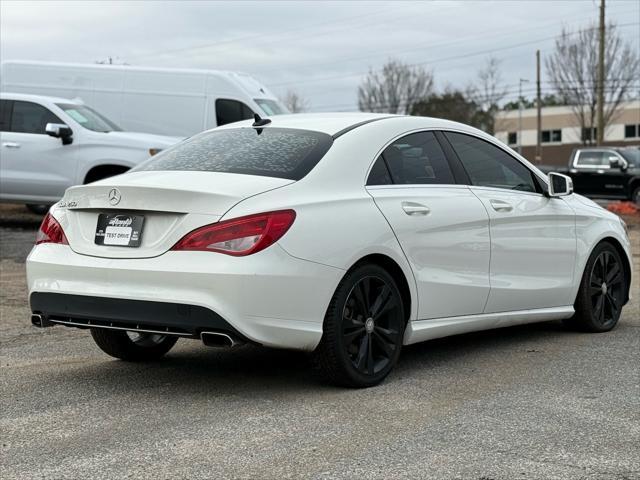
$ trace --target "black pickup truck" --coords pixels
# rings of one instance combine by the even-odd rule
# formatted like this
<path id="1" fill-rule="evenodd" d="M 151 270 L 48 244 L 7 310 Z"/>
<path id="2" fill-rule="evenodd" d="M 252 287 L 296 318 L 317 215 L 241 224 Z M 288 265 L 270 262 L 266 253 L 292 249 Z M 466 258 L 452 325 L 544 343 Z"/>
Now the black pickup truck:
<path id="1" fill-rule="evenodd" d="M 594 198 L 628 200 L 633 201 L 640 205 L 640 147 L 582 147 L 574 150 L 569 161 L 568 168 L 562 168 L 547 166 L 539 167 L 546 173 L 553 171 L 568 175 L 572 178 L 575 192 Z"/>

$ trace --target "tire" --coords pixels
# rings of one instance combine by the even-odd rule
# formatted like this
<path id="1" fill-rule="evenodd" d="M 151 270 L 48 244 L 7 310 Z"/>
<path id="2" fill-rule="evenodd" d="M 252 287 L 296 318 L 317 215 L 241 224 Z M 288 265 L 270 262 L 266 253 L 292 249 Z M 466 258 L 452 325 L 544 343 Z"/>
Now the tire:
<path id="1" fill-rule="evenodd" d="M 96 328 L 91 328 L 91 334 L 96 344 L 102 351 L 111 356 L 123 360 L 136 362 L 157 360 L 164 356 L 177 342 L 177 337 L 154 334 L 111 330 Z"/>
<path id="2" fill-rule="evenodd" d="M 639 186 L 635 188 L 632 194 L 631 199 L 636 205 L 640 206 L 640 186 Z"/>
<path id="3" fill-rule="evenodd" d="M 396 364 L 400 355 L 406 322 L 401 294 L 394 280 L 386 270 L 376 264 L 364 264 L 347 273 L 337 288 L 328 307 L 323 326 L 323 334 L 320 343 L 310 357 L 315 371 L 326 381 L 336 385 L 357 388 L 369 387 L 379 384 L 390 372 Z"/>
<path id="4" fill-rule="evenodd" d="M 626 290 L 627 288 L 623 262 L 615 247 L 606 241 L 596 246 L 588 260 L 583 274 L 574 306 L 575 312 L 574 316 L 564 322 L 570 327 L 581 331 L 598 333 L 609 331 L 615 327 L 620 317 Z"/>
<path id="5" fill-rule="evenodd" d="M 44 215 L 49 211 L 50 205 L 45 205 L 27 204 L 26 206 L 28 210 L 35 214 L 40 215 Z"/>

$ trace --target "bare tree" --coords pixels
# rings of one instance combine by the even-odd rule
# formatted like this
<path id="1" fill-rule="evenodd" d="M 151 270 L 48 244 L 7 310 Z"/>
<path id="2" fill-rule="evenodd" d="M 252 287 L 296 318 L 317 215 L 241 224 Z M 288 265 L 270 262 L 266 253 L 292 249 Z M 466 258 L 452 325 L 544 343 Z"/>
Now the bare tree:
<path id="1" fill-rule="evenodd" d="M 288 108 L 290 112 L 295 113 L 306 112 L 309 108 L 309 101 L 301 96 L 298 92 L 290 88 L 281 99 L 282 103 Z"/>
<path id="2" fill-rule="evenodd" d="M 411 112 L 415 104 L 431 94 L 433 90 L 433 74 L 420 67 L 413 67 L 396 60 L 390 59 L 379 72 L 370 70 L 367 76 L 358 88 L 358 106 L 361 111 L 387 113 L 398 113 L 407 114 Z"/>
<path id="3" fill-rule="evenodd" d="M 492 135 L 495 130 L 495 120 L 497 112 L 500 110 L 499 103 L 503 100 L 506 95 L 507 91 L 502 81 L 501 69 L 500 68 L 501 61 L 494 57 L 487 58 L 485 66 L 478 71 L 477 76 L 477 81 L 467 89 L 467 96 L 479 107 L 481 120 L 479 122 L 479 127 Z"/>
<path id="4" fill-rule="evenodd" d="M 546 70 L 558 95 L 567 99 L 582 129 L 582 141 L 586 144 L 594 142 L 596 137 L 592 134 L 595 122 L 597 103 L 598 29 L 595 24 L 574 33 L 563 30 L 561 36 L 555 41 L 555 51 L 545 59 Z M 622 102 L 627 99 L 632 88 L 640 75 L 640 61 L 637 51 L 620 37 L 614 24 L 609 24 L 606 31 L 605 44 L 604 124 L 606 128 L 620 112 Z"/>

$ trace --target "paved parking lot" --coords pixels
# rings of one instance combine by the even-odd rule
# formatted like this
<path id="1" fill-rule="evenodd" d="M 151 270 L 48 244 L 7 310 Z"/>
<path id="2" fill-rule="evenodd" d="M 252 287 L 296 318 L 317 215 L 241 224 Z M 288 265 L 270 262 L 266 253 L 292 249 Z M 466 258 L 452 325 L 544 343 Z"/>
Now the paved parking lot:
<path id="1" fill-rule="evenodd" d="M 382 386 L 366 390 L 345 390 L 321 385 L 310 375 L 305 354 L 248 347 L 227 351 L 211 350 L 194 341 L 182 340 L 163 361 L 151 364 L 129 364 L 111 359 L 97 349 L 86 332 L 58 327 L 42 331 L 30 328 L 23 263 L 33 241 L 39 219 L 17 207 L 0 207 L 1 290 L 0 364 L 2 395 L 0 402 L 0 478 L 23 478 L 393 478 L 538 479 L 547 478 L 640 479 L 640 221 L 632 229 L 635 263 L 634 302 L 626 307 L 620 325 L 613 332 L 599 335 L 566 332 L 558 321 L 431 341 L 404 349 L 399 367 Z"/>

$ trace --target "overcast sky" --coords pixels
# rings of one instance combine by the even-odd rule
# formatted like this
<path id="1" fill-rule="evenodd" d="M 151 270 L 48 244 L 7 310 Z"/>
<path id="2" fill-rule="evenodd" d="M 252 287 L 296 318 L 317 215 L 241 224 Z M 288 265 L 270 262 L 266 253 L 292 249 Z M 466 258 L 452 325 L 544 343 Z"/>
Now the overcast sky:
<path id="1" fill-rule="evenodd" d="M 536 47 L 547 55 L 562 27 L 573 29 L 597 22 L 599 0 L 550 1 L 470 1 L 396 2 L 214 2 L 106 1 L 36 2 L 1 0 L 0 5 L 0 58 L 76 62 L 92 62 L 113 57 L 115 61 L 144 66 L 208 68 L 243 71 L 251 74 L 280 95 L 292 87 L 309 101 L 312 111 L 355 110 L 357 86 L 370 68 L 378 68 L 391 56 L 432 70 L 439 88 L 449 85 L 465 88 L 490 55 L 500 58 L 504 83 L 512 96 L 516 96 L 520 77 L 532 81 L 524 87 L 526 95 L 533 95 Z M 619 25 L 622 36 L 640 49 L 640 0 L 608 0 L 606 17 Z"/>

